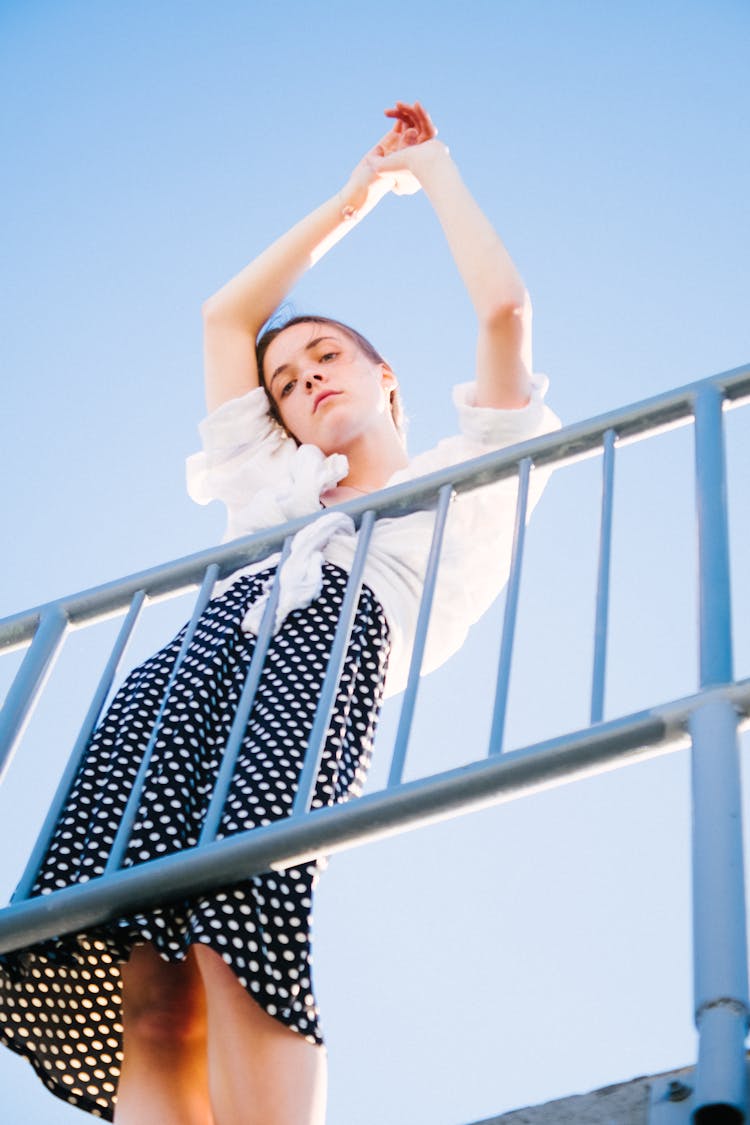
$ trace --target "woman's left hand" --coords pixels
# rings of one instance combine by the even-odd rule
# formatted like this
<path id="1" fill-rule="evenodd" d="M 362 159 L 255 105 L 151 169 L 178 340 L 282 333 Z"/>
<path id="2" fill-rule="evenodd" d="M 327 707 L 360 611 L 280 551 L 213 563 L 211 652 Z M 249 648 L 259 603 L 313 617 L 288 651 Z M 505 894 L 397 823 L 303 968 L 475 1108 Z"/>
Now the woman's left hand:
<path id="1" fill-rule="evenodd" d="M 427 150 L 421 146 L 447 151 L 439 141 L 430 146 L 438 132 L 429 115 L 418 101 L 412 104 L 397 102 L 393 108 L 385 111 L 385 115 L 395 120 L 394 127 L 384 140 L 390 143 L 380 143 L 371 154 L 371 165 L 379 175 L 392 177 L 391 190 L 398 194 L 412 194 L 419 190 L 421 185 L 417 173 L 421 158 Z M 415 149 L 421 149 L 417 155 Z"/>
<path id="2" fill-rule="evenodd" d="M 376 200 L 391 191 L 397 194 L 412 194 L 419 190 L 421 184 L 404 157 L 406 153 L 430 142 L 437 136 L 437 130 L 429 115 L 418 102 L 412 104 L 397 102 L 393 108 L 385 111 L 386 116 L 394 119 L 395 124 L 363 158 L 354 170 L 343 195 L 353 213 L 372 205 Z"/>

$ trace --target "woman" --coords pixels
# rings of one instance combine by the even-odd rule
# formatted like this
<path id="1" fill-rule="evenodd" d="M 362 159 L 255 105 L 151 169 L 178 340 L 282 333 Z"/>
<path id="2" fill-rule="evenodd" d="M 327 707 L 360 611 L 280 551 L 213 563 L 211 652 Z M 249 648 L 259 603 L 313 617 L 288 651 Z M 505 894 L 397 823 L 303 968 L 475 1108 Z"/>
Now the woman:
<path id="1" fill-rule="evenodd" d="M 189 491 L 200 502 L 221 498 L 229 510 L 228 539 L 310 513 L 558 426 L 543 402 L 544 379 L 531 374 L 530 307 L 526 290 L 504 247 L 471 197 L 422 106 L 396 103 L 391 130 L 358 165 L 344 188 L 270 247 L 204 305 L 208 419 L 202 425 L 204 450 L 188 462 Z M 51 1090 L 91 1113 L 129 1125 L 322 1125 L 325 1113 L 325 1056 L 310 976 L 309 913 L 318 864 L 310 863 L 198 898 L 122 919 L 114 925 L 8 957 L 0 999 L 5 1043 L 28 1056 Z M 323 317 L 298 318 L 257 337 L 299 276 L 388 193 L 408 194 L 422 187 L 436 211 L 478 317 L 476 385 L 456 391 L 463 434 L 410 462 L 401 432 L 397 377 L 386 361 L 354 329 Z M 221 823 L 221 835 L 269 823 L 289 813 L 357 538 L 351 519 L 332 510 L 300 531 L 281 573 L 274 634 Z M 169 695 L 125 862 L 134 863 L 195 843 L 267 599 L 269 560 L 234 573 L 216 589 Z M 345 800 L 361 790 L 382 692 L 402 687 L 432 526 L 430 512 L 378 521 L 312 804 L 319 806 Z M 181 638 L 129 675 L 94 737 L 36 884 L 37 894 L 101 872 Z M 505 482 L 459 497 L 452 510 L 425 661 L 428 670 L 454 652 L 502 583 L 514 510 L 514 484 Z"/>

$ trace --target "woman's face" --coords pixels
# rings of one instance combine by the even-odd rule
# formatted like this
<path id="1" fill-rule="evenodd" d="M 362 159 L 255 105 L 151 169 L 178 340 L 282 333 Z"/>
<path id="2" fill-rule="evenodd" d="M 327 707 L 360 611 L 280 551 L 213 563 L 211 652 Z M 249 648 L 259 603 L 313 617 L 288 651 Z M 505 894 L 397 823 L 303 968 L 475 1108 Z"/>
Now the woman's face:
<path id="1" fill-rule="evenodd" d="M 347 334 L 330 325 L 307 322 L 288 327 L 271 342 L 264 357 L 264 378 L 266 387 L 286 428 L 301 443 L 318 445 L 325 453 L 342 452 L 365 433 L 375 433 L 383 426 L 391 426 L 389 398 L 396 381 L 388 365 L 371 361 Z"/>

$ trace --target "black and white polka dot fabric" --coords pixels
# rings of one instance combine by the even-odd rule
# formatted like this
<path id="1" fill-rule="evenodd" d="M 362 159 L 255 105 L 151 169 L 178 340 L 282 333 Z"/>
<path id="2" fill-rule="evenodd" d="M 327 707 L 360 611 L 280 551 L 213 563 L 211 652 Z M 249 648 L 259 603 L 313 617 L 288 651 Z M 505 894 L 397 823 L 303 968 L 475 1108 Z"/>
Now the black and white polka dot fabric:
<path id="1" fill-rule="evenodd" d="M 112 1120 L 122 1053 L 120 965 L 137 943 L 151 940 L 167 960 L 182 960 L 193 942 L 204 942 L 216 950 L 267 1012 L 314 1043 L 322 1042 L 311 978 L 311 900 L 320 865 L 313 861 L 282 872 L 261 875 L 199 898 L 125 917 L 94 931 L 60 939 L 0 958 L 0 1036 L 6 1045 L 27 1056 L 50 1091 L 96 1116 Z M 196 844 L 255 642 L 239 629 L 245 609 L 260 593 L 267 574 L 243 576 L 205 609 L 164 711 L 125 862 L 130 865 Z M 343 597 L 347 573 L 326 562 L 321 596 L 305 609 L 293 611 L 271 643 L 223 815 L 219 837 L 279 820 L 290 812 Z M 182 634 L 128 676 L 94 735 L 40 873 L 34 894 L 43 894 L 102 873 L 180 644 Z M 366 586 L 362 591 L 313 799 L 314 808 L 341 802 L 360 792 L 369 762 L 388 656 L 388 630 L 380 605 Z"/>

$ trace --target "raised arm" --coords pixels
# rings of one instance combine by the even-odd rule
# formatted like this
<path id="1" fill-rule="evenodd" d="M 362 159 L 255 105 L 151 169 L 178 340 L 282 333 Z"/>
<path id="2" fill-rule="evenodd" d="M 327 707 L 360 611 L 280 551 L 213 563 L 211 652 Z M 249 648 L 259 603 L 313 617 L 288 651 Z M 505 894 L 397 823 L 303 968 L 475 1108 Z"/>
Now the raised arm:
<path id="1" fill-rule="evenodd" d="M 391 190 L 410 191 L 420 187 L 405 169 L 393 173 L 385 169 L 376 171 L 373 162 L 404 147 L 422 143 L 436 133 L 428 119 L 423 127 L 409 127 L 408 135 L 404 121 L 398 116 L 393 127 L 359 163 L 343 188 L 293 227 L 204 303 L 204 355 L 207 403 L 209 410 L 256 387 L 259 381 L 255 355 L 255 342 L 260 329 L 282 302 L 304 271 L 313 265 Z"/>
<path id="2" fill-rule="evenodd" d="M 465 185 L 445 145 L 434 138 L 412 146 L 404 146 L 392 153 L 371 158 L 378 171 L 412 175 L 425 191 L 441 224 L 454 260 L 473 304 L 478 320 L 477 360 L 477 405 L 498 408 L 520 408 L 529 400 L 531 364 L 531 302 L 523 282 L 501 240 Z M 418 102 L 412 107 L 398 103 L 389 115 L 398 114 L 407 135 L 414 129 L 414 136 L 428 134 L 432 123 Z"/>

